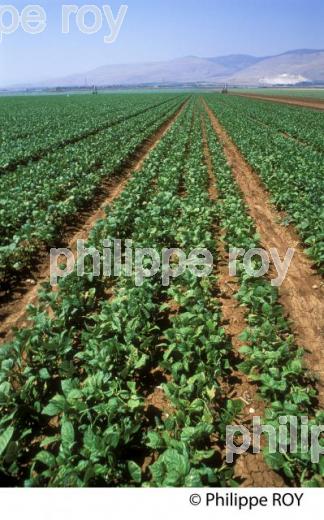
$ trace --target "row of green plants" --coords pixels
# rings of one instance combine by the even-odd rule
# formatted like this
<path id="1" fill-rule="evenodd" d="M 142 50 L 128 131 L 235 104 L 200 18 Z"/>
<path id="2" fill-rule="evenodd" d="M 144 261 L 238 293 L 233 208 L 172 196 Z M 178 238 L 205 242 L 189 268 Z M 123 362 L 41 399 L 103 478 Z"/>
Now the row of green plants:
<path id="1" fill-rule="evenodd" d="M 258 113 L 261 119 L 264 112 L 263 103 L 259 104 L 253 100 L 247 100 L 231 96 L 227 97 L 215 94 L 206 96 L 206 100 L 247 160 L 260 176 L 271 195 L 272 202 L 287 215 L 283 221 L 285 225 L 294 223 L 305 246 L 305 252 L 310 256 L 321 273 L 323 272 L 324 250 L 324 215 L 323 211 L 324 195 L 324 173 L 323 154 L 318 151 L 286 137 L 256 121 L 252 121 L 248 116 L 250 106 L 254 106 L 254 114 Z M 316 112 L 303 109 L 293 109 L 289 116 L 292 120 L 295 114 L 300 110 L 303 118 L 313 121 L 314 129 L 319 132 L 318 116 Z M 295 125 L 305 128 L 297 117 Z"/>
<path id="2" fill-rule="evenodd" d="M 176 97 L 174 94 L 159 94 L 155 95 L 139 94 L 103 94 L 99 96 L 80 95 L 56 96 L 40 96 L 8 97 L 0 99 L 0 125 L 1 129 L 0 138 L 1 155 L 0 160 L 0 175 L 15 170 L 19 165 L 38 160 L 51 152 L 68 145 L 79 141 L 132 117 L 170 101 Z"/>
<path id="3" fill-rule="evenodd" d="M 50 287 L 44 287 L 39 307 L 30 309 L 31 328 L 19 331 L 13 342 L 1 348 L 1 382 L 0 387 L 1 421 L 0 448 L 2 479 L 29 486 L 65 486 L 120 485 L 138 482 L 139 464 L 132 458 L 143 442 L 145 424 L 144 395 L 139 389 L 141 380 L 152 362 L 153 343 L 157 341 L 157 326 L 156 322 L 161 286 L 160 280 L 150 279 L 141 287 L 136 287 L 132 278 L 122 277 L 116 281 L 88 275 L 80 278 L 75 274 L 61 281 L 59 291 L 53 293 Z M 102 249 L 102 240 L 110 237 L 119 239 L 132 238 L 145 211 L 146 206 L 157 190 L 158 178 L 168 171 L 174 174 L 182 160 L 190 129 L 192 109 L 190 104 L 150 155 L 140 172 L 135 174 L 118 200 L 107 211 L 107 218 L 98 223 L 88 243 Z M 146 220 L 144 229 L 154 235 L 154 227 L 147 226 Z"/>
<path id="4" fill-rule="evenodd" d="M 0 177 L 0 184 L 3 195 L 0 202 L 0 279 L 5 280 L 29 266 L 33 256 L 43 244 L 52 244 L 57 238 L 63 224 L 88 202 L 92 199 L 103 180 L 119 172 L 142 144 L 169 118 L 178 110 L 185 97 L 181 97 L 127 120 L 112 128 L 98 133 L 87 139 L 51 153 L 39 161 L 26 166 L 19 166 L 15 172 Z"/>
<path id="5" fill-rule="evenodd" d="M 1 349 L 0 394 L 1 417 L 0 460 L 3 481 L 28 486 L 161 486 L 234 485 L 233 470 L 224 463 L 225 426 L 239 413 L 241 405 L 223 395 L 219 381 L 229 370 L 230 341 L 222 327 L 219 305 L 214 295 L 215 277 L 197 278 L 187 271 L 167 288 L 162 286 L 160 273 L 138 287 L 134 279 L 123 273 L 117 280 L 89 275 L 80 278 L 74 273 L 60 282 L 58 292 L 45 285 L 39 306 L 30 308 L 31 328 L 19 331 L 13 341 Z M 133 239 L 133 247 L 153 247 L 160 253 L 164 247 L 181 247 L 187 254 L 194 248 L 214 248 L 213 229 L 214 211 L 208 196 L 208 172 L 204 164 L 200 112 L 192 99 L 172 127 L 152 152 L 140 171 L 135 174 L 118 200 L 107 211 L 107 218 L 98 223 L 91 234 L 88 245 L 100 250 L 104 239 Z M 157 382 L 150 388 L 149 380 L 157 369 L 163 373 L 162 389 L 168 410 L 155 410 L 153 417 L 147 410 L 147 395 L 156 389 Z M 152 460 L 148 466 L 143 463 L 148 456 Z M 91 269 L 91 258 L 86 266 Z"/>
<path id="6" fill-rule="evenodd" d="M 251 117 L 257 124 L 261 123 L 270 126 L 270 130 L 273 132 L 279 131 L 299 141 L 305 145 L 324 153 L 324 119 L 321 111 L 273 102 L 251 99 L 240 97 L 239 102 L 247 117 Z"/>
<path id="7" fill-rule="evenodd" d="M 161 366 L 167 379 L 162 387 L 171 411 L 156 421 L 156 428 L 148 433 L 148 446 L 156 451 L 156 459 L 149 467 L 152 476 L 151 485 L 160 487 L 171 486 L 199 487 L 204 486 L 234 486 L 238 484 L 233 477 L 233 468 L 225 463 L 225 439 L 226 425 L 232 423 L 241 410 L 241 401 L 227 399 L 221 384 L 222 379 L 229 373 L 230 340 L 221 324 L 222 319 L 219 303 L 215 295 L 216 277 L 212 275 L 198 277 L 189 270 L 180 277 L 175 279 L 169 288 L 165 290 L 162 299 L 166 301 L 162 306 L 168 317 L 168 325 L 163 331 L 160 347 L 163 351 Z M 174 244 L 188 255 L 196 249 L 207 249 L 215 255 L 213 228 L 215 213 L 208 194 L 208 171 L 204 161 L 202 134 L 200 120 L 200 111 L 197 106 L 191 139 L 180 180 L 181 190 L 169 197 L 170 216 L 174 217 L 167 229 Z M 155 210 L 162 214 L 161 204 Z"/>
<path id="8" fill-rule="evenodd" d="M 238 368 L 249 376 L 252 381 L 257 383 L 261 395 L 267 405 L 264 422 L 275 427 L 277 434 L 277 452 L 273 454 L 266 447 L 264 451 L 265 459 L 274 470 L 280 471 L 292 485 L 315 486 L 323 485 L 324 470 L 323 459 L 318 463 L 312 462 L 311 451 L 303 453 L 300 443 L 300 421 L 298 425 L 298 449 L 296 453 L 286 453 L 280 449 L 279 422 L 280 417 L 309 417 L 309 426 L 324 424 L 324 413 L 318 409 L 315 379 L 307 370 L 303 359 L 304 351 L 296 346 L 287 320 L 284 316 L 284 310 L 279 302 L 278 291 L 266 277 L 255 278 L 249 275 L 244 268 L 243 258 L 236 260 L 237 274 L 241 286 L 235 297 L 246 310 L 247 328 L 239 338 L 247 344 L 240 349 L 243 359 Z M 230 168 L 226 161 L 222 147 L 212 127 L 210 120 L 206 117 L 208 144 L 212 157 L 219 198 L 217 205 L 219 227 L 224 230 L 224 238 L 227 248 L 242 248 L 246 250 L 260 247 L 260 240 L 239 188 L 234 179 Z M 255 268 L 259 267 L 255 259 Z M 319 443 L 324 446 L 322 438 Z M 288 452 L 292 446 L 288 445 Z"/>
<path id="9" fill-rule="evenodd" d="M 147 468 L 143 468 L 139 460 L 130 461 L 134 483 L 145 486 L 168 486 L 227 485 L 234 484 L 233 471 L 224 462 L 225 425 L 242 409 L 239 403 L 226 399 L 217 380 L 227 371 L 230 342 L 220 324 L 221 319 L 217 301 L 213 296 L 214 278 L 197 279 L 194 275 L 187 273 L 171 283 L 170 289 L 161 288 L 161 279 L 149 279 L 145 285 L 145 297 L 150 309 L 154 309 L 154 322 L 155 334 L 149 343 L 149 356 L 142 352 L 142 393 L 146 393 L 145 375 L 157 369 L 162 372 L 164 383 L 158 388 L 163 391 L 166 409 L 156 410 L 148 425 L 143 441 L 147 456 L 152 455 L 154 460 Z M 188 141 L 186 145 L 178 135 L 179 155 L 177 162 L 173 156 L 168 168 L 160 172 L 156 182 L 156 193 L 134 217 L 136 224 L 132 239 L 136 247 L 152 247 L 161 254 L 164 247 L 179 247 L 187 253 L 198 247 L 209 247 L 212 251 L 213 241 L 212 235 L 213 213 L 208 197 L 208 173 L 204 165 L 200 121 L 195 109 L 192 127 L 187 129 L 183 135 Z M 89 330 L 89 339 L 99 333 L 97 328 Z M 136 295 L 140 289 L 134 287 L 134 281 L 130 281 L 129 286 Z M 172 317 L 172 309 L 176 305 L 177 309 L 176 315 Z"/>

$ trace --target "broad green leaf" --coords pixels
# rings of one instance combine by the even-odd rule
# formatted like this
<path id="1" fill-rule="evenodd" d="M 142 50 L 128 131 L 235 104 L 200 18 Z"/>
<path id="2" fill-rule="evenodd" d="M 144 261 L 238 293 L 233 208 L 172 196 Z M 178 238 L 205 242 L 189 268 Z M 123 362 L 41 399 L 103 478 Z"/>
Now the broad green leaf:
<path id="1" fill-rule="evenodd" d="M 12 437 L 14 432 L 14 428 L 10 426 L 0 435 L 0 455 L 2 455 L 5 451 Z"/>

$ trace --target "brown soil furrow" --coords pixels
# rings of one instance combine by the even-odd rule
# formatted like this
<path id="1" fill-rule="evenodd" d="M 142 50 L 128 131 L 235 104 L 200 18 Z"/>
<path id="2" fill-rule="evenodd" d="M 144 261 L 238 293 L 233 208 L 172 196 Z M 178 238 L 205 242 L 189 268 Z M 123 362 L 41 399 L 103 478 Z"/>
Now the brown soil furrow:
<path id="1" fill-rule="evenodd" d="M 256 387 L 245 374 L 234 368 L 242 360 L 239 350 L 243 345 L 238 336 L 246 329 L 245 310 L 233 296 L 239 291 L 239 283 L 237 279 L 229 276 L 228 270 L 229 260 L 224 244 L 220 237 L 224 234 L 216 227 L 215 232 L 215 240 L 217 244 L 217 267 L 216 272 L 218 289 L 220 293 L 218 297 L 221 307 L 224 328 L 231 339 L 234 351 L 235 359 L 232 365 L 233 369 L 229 380 L 223 383 L 227 394 L 233 399 L 240 399 L 244 405 L 238 421 L 252 432 L 252 425 L 253 417 L 263 417 L 265 407 L 262 399 L 258 396 Z M 285 486 L 283 479 L 268 466 L 264 460 L 262 453 L 256 453 L 246 452 L 235 459 L 234 475 L 241 483 L 241 487 L 281 487 Z M 209 174 L 209 194 L 211 200 L 217 200 L 217 191 L 214 171 L 206 137 L 206 129 L 203 121 L 203 133 L 204 151 L 205 159 Z"/>
<path id="2" fill-rule="evenodd" d="M 318 377 L 319 404 L 324 406 L 324 355 L 322 350 L 324 333 L 324 290 L 322 277 L 314 271 L 311 261 L 305 254 L 295 230 L 291 227 L 285 227 L 280 224 L 281 217 L 278 211 L 271 205 L 268 194 L 259 177 L 248 164 L 207 104 L 205 103 L 206 108 L 216 133 L 223 145 L 225 154 L 234 176 L 242 192 L 261 239 L 262 246 L 267 252 L 271 248 L 276 248 L 282 260 L 285 256 L 289 247 L 295 249 L 295 254 L 284 282 L 279 291 L 281 303 L 284 307 L 290 320 L 297 344 L 306 349 L 305 358 L 308 366 Z"/>
<path id="3" fill-rule="evenodd" d="M 261 100 L 280 103 L 318 110 L 324 110 L 324 101 L 317 100 L 313 100 L 301 98 L 302 99 L 286 96 L 273 96 L 252 94 L 234 93 L 230 95 L 246 97 L 253 99 Z"/>
<path id="4" fill-rule="evenodd" d="M 237 355 L 236 363 L 243 361 L 238 350 L 243 346 L 243 342 L 239 340 L 239 336 L 246 328 L 245 311 L 233 296 L 239 289 L 239 282 L 228 275 L 228 270 L 229 260 L 223 243 L 219 241 L 218 252 L 218 285 L 220 292 L 219 300 L 221 304 L 222 315 L 225 329 L 231 338 L 232 343 L 236 357 Z M 286 485 L 280 475 L 276 473 L 266 464 L 262 453 L 253 453 L 249 451 L 237 457 L 234 471 L 235 477 L 243 481 L 241 487 L 282 487 Z M 229 391 L 233 390 L 232 398 L 240 399 L 244 405 L 239 420 L 240 424 L 244 425 L 252 434 L 252 426 L 254 417 L 264 418 L 265 405 L 260 396 L 258 395 L 256 385 L 253 384 L 246 375 L 234 368 L 229 383 Z"/>
<path id="5" fill-rule="evenodd" d="M 121 173 L 116 176 L 112 176 L 104 181 L 99 198 L 96 202 L 101 205 L 91 213 L 85 211 L 84 213 L 79 215 L 79 226 L 76 226 L 71 233 L 67 233 L 59 247 L 65 247 L 73 251 L 77 250 L 76 249 L 77 240 L 86 240 L 91 230 L 94 226 L 96 222 L 105 217 L 105 207 L 117 199 L 125 187 L 133 172 L 140 170 L 145 160 L 161 139 L 171 127 L 182 111 L 188 102 L 184 102 L 175 113 L 166 121 L 160 127 L 149 139 L 145 141 L 136 154 L 128 163 Z M 0 306 L 0 336 L 3 342 L 10 340 L 13 334 L 13 328 L 21 328 L 28 325 L 26 306 L 37 303 L 38 293 L 43 283 L 49 279 L 50 272 L 49 265 L 49 258 L 46 254 L 45 257 L 37 268 L 37 272 L 35 276 L 35 280 L 28 280 L 22 283 L 10 296 L 9 300 L 4 303 Z"/>

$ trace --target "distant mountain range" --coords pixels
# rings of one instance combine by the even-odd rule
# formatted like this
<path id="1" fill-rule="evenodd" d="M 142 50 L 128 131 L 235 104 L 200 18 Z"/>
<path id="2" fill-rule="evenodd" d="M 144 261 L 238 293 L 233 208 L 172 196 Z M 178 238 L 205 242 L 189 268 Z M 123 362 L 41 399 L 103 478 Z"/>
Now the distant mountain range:
<path id="1" fill-rule="evenodd" d="M 85 73 L 73 75 L 45 82 L 39 86 L 48 87 L 81 87 L 85 85 L 110 86 L 162 85 L 207 84 L 229 83 L 233 85 L 254 86 L 313 84 L 324 84 L 324 50 L 298 49 L 274 56 L 260 57 L 239 54 L 219 57 L 204 58 L 189 56 L 168 61 L 142 63 L 134 64 L 105 65 Z"/>

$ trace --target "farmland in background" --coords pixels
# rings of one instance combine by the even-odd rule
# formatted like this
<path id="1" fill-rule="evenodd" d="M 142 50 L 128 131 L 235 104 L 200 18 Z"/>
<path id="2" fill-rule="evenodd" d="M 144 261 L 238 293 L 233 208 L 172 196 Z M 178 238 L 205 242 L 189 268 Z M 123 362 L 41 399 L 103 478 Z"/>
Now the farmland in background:
<path id="1" fill-rule="evenodd" d="M 313 99 L 324 100 L 324 88 L 307 88 L 303 89 L 293 88 L 259 88 L 237 89 L 233 89 L 233 93 L 237 93 L 252 94 L 268 96 L 281 96 L 298 97 L 308 99 L 308 98 Z"/>

